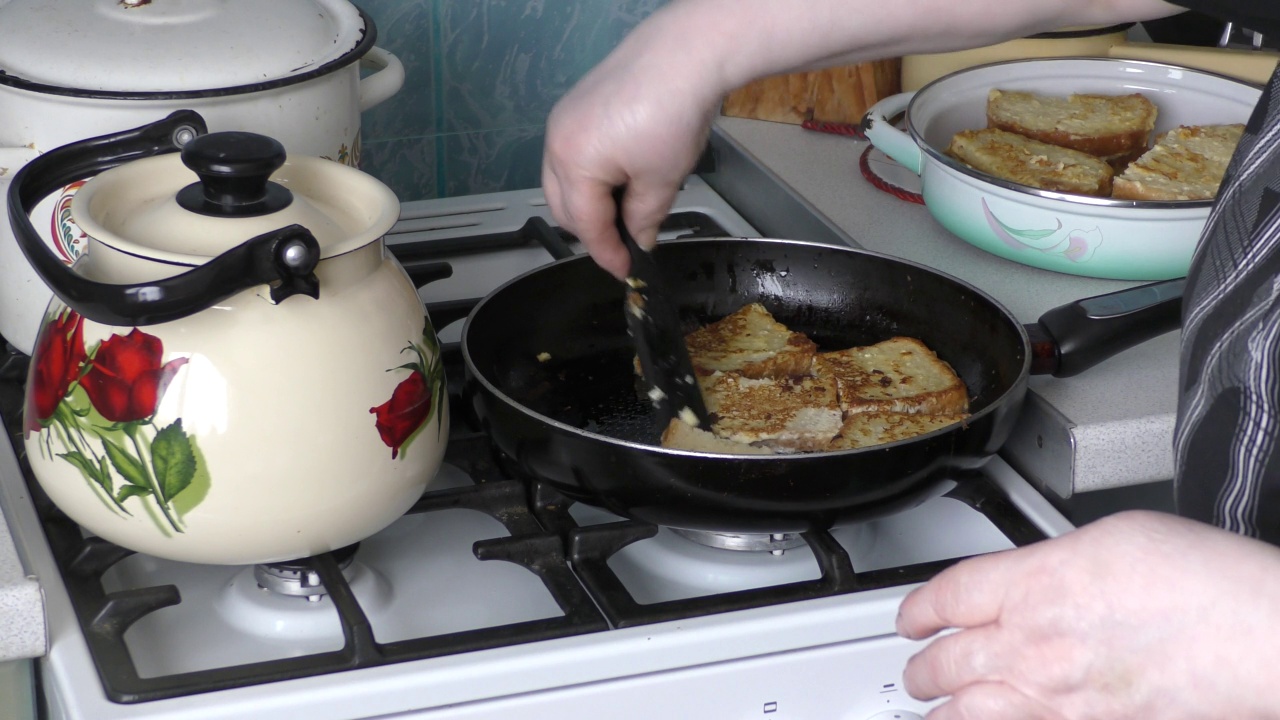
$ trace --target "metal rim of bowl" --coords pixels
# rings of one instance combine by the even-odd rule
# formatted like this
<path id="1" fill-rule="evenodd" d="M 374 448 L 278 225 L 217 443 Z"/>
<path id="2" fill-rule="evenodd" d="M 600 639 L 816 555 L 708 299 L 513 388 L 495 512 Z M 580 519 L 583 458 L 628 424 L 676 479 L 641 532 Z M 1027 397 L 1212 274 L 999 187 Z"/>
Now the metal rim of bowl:
<path id="1" fill-rule="evenodd" d="M 926 141 L 911 120 L 911 106 L 932 87 L 957 76 L 991 67 L 1032 63 L 1038 64 L 1083 61 L 1111 64 L 1138 65 L 1156 68 L 1167 68 L 1190 71 L 1261 91 L 1261 86 L 1219 73 L 1160 62 L 1119 58 L 1073 57 L 1029 58 L 991 62 L 962 69 L 937 78 L 919 89 L 907 109 L 907 129 L 914 141 L 932 158 L 952 169 L 982 182 L 1010 191 L 1045 199 L 1087 206 L 1150 210 L 1192 209 L 1212 206 L 1214 199 L 1169 201 L 1141 200 L 1127 200 L 1077 194 L 1041 189 L 1002 179 L 971 167 L 947 155 Z"/>

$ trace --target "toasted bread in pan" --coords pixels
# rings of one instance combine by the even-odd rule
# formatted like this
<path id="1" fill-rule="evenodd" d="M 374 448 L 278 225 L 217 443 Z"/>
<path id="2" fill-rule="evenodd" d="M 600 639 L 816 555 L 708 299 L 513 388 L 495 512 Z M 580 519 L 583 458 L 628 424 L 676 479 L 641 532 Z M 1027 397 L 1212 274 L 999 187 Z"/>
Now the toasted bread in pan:
<path id="1" fill-rule="evenodd" d="M 963 421 L 968 417 L 968 413 L 953 413 L 932 415 L 909 413 L 871 411 L 851 413 L 844 422 L 839 432 L 828 445 L 828 451 L 856 449 L 915 437 Z"/>
<path id="2" fill-rule="evenodd" d="M 779 322 L 760 303 L 752 303 L 721 319 L 700 328 L 686 335 L 686 341 L 695 370 L 700 375 L 710 375 L 715 372 L 736 372 L 748 378 L 803 376 L 808 374 L 817 349 L 816 344 L 805 335 L 791 330 Z"/>
<path id="3" fill-rule="evenodd" d="M 906 337 L 895 337 L 877 344 L 818 354 L 814 362 L 814 375 L 834 381 L 838 394 L 840 406 L 845 415 L 862 412 L 893 412 L 927 414 L 967 413 L 968 409 L 968 390 L 948 363 L 942 360 L 920 340 Z"/>
<path id="4" fill-rule="evenodd" d="M 770 448 L 746 444 L 721 438 L 708 431 L 694 427 L 679 419 L 672 419 L 661 437 L 661 446 L 667 448 L 710 453 L 752 455 L 769 455 L 776 454 Z"/>
<path id="5" fill-rule="evenodd" d="M 712 417 L 712 432 L 721 438 L 744 444 L 757 444 L 784 452 L 824 450 L 842 426 L 842 416 L 834 381 L 817 377 L 773 378 L 750 378 L 736 372 L 719 373 L 700 379 L 708 410 Z"/>

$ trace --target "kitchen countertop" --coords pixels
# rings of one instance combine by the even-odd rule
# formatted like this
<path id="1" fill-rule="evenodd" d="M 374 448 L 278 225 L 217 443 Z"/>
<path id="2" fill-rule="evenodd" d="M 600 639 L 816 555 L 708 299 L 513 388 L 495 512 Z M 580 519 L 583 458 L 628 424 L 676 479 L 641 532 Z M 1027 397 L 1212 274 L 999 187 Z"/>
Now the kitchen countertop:
<path id="1" fill-rule="evenodd" d="M 41 656 L 46 652 L 46 635 L 43 593 L 36 578 L 29 575 L 18 556 L 11 531 L 4 515 L 0 512 L 0 667 L 6 667 L 4 662 Z M 0 453 L 0 478 L 21 478 L 19 471 L 10 453 Z M 11 667 L 0 679 L 6 683 L 11 675 Z M 1 497 L 8 488 L 0 488 Z"/>
<path id="2" fill-rule="evenodd" d="M 1083 278 L 1024 266 L 989 254 L 966 243 L 937 224 L 924 206 L 902 200 L 871 185 L 859 171 L 859 159 L 869 143 L 844 136 L 817 132 L 782 123 L 722 117 L 717 120 L 717 132 L 758 161 L 862 247 L 928 265 L 976 285 L 994 297 L 1023 322 L 1035 322 L 1043 312 L 1072 300 L 1130 287 L 1139 283 Z M 1172 437 L 1176 405 L 1178 335 L 1175 331 L 1134 347 L 1071 379 L 1032 376 L 1023 418 L 1001 453 L 1031 481 L 1065 498 L 1075 493 L 1167 480 L 1173 476 Z"/>
<path id="3" fill-rule="evenodd" d="M 24 563 L 18 551 L 25 548 L 13 508 L 17 502 L 28 502 L 27 490 L 9 436 L 0 439 L 0 698 L 11 697 L 20 698 L 22 694 L 9 694 L 26 659 L 45 655 L 47 640 L 44 595 L 39 580 Z M 20 393 L 0 393 L 0 407 L 7 418 L 21 402 Z M 10 367 L 9 358 L 0 359 L 0 371 L 7 379 L 15 372 L 25 372 L 25 363 Z M 0 718 L 14 717 L 17 711 L 0 703 Z"/>

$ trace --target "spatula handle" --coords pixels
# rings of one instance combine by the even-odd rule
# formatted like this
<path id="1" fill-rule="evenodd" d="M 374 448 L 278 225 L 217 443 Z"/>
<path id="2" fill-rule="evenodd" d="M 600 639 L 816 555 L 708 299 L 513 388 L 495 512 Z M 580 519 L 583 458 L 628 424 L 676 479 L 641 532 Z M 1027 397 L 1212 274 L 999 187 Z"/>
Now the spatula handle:
<path id="1" fill-rule="evenodd" d="M 655 392 L 650 394 L 658 413 L 657 419 L 663 428 L 672 417 L 679 417 L 694 426 L 710 429 L 711 423 L 680 328 L 679 317 L 663 284 L 660 270 L 652 254 L 640 248 L 626 226 L 623 218 L 621 202 L 625 189 L 619 188 L 614 191 L 617 230 L 631 257 L 631 268 L 626 279 L 628 298 L 624 303 L 624 311 L 636 348 L 645 380 Z"/>
<path id="2" fill-rule="evenodd" d="M 616 210 L 615 215 L 615 226 L 623 244 L 629 252 L 632 265 L 632 275 L 636 275 L 636 264 L 648 265 L 653 263 L 652 256 L 640 247 L 626 225 L 623 215 L 623 198 L 625 194 L 625 186 L 621 186 L 614 189 L 613 194 L 614 205 Z"/>

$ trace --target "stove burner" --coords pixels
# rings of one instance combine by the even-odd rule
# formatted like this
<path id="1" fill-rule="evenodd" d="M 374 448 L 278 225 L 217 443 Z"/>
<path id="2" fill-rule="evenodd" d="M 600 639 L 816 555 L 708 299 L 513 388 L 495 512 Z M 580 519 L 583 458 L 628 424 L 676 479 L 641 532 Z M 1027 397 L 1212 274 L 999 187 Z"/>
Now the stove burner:
<path id="1" fill-rule="evenodd" d="M 329 593 L 321 581 L 319 574 L 309 560 L 305 559 L 275 563 L 261 564 L 254 566 L 254 576 L 259 587 L 277 594 L 304 598 L 309 602 L 317 602 Z M 347 580 L 351 580 L 350 569 L 358 544 L 353 544 L 330 553 Z"/>
<path id="2" fill-rule="evenodd" d="M 737 534 L 677 529 L 672 528 L 673 532 L 696 543 L 710 547 L 735 551 L 756 552 L 768 552 L 775 555 L 781 555 L 787 550 L 807 545 L 801 534 L 785 533 L 763 534 Z"/>

